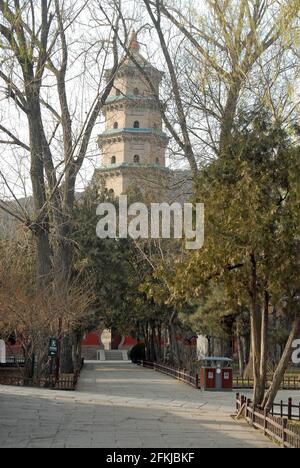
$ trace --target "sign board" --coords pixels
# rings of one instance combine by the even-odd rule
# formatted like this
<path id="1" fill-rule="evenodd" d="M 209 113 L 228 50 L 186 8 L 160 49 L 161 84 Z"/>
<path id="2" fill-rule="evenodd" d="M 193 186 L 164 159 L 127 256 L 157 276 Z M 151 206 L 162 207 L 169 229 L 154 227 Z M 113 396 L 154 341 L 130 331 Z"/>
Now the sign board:
<path id="1" fill-rule="evenodd" d="M 51 338 L 49 342 L 48 352 L 48 356 L 51 357 L 56 357 L 57 355 L 58 350 L 58 346 L 57 339 L 53 338 Z"/>
<path id="2" fill-rule="evenodd" d="M 215 376 L 213 372 L 209 372 L 208 375 L 208 379 L 210 380 L 214 380 Z"/>
<path id="3" fill-rule="evenodd" d="M 230 373 L 226 372 L 224 374 L 224 380 L 230 380 Z"/>

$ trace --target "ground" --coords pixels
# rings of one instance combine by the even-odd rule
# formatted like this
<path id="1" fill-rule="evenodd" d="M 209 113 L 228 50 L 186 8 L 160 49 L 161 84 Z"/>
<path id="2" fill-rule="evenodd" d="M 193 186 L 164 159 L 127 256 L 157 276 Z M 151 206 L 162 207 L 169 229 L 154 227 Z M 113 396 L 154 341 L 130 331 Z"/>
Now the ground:
<path id="1" fill-rule="evenodd" d="M 274 447 L 261 433 L 247 426 L 236 423 L 231 417 L 234 410 L 235 393 L 204 393 L 161 374 L 126 363 L 88 363 L 84 368 L 77 391 L 73 393 L 8 387 L 0 387 L 0 447 L 89 448 L 97 447 L 112 448 L 252 448 L 263 448 Z M 298 400 L 300 396 L 299 392 L 293 397 Z M 290 396 L 290 392 L 282 397 Z"/>

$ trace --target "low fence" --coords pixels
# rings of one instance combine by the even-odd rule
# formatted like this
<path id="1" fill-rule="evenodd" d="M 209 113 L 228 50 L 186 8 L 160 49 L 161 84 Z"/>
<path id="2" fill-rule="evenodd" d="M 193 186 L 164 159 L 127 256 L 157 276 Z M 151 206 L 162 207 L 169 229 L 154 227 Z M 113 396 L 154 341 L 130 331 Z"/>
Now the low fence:
<path id="1" fill-rule="evenodd" d="M 281 418 L 286 417 L 290 420 L 299 421 L 300 423 L 300 403 L 298 404 L 293 404 L 293 399 L 289 398 L 287 404 L 282 401 L 279 403 L 275 403 L 272 408 L 271 413 L 272 416 L 280 416 Z"/>
<path id="2" fill-rule="evenodd" d="M 184 370 L 178 369 L 155 363 L 154 364 L 154 370 L 160 372 L 164 374 L 172 377 L 178 380 L 186 383 L 190 385 L 195 388 L 199 389 L 199 378 L 198 374 L 194 375 L 191 373 Z"/>
<path id="3" fill-rule="evenodd" d="M 288 418 L 275 416 L 254 406 L 251 400 L 237 393 L 236 400 L 236 410 L 238 415 L 243 410 L 247 422 L 252 426 L 263 431 L 265 435 L 270 437 L 278 442 L 285 448 L 300 448 L 300 427 L 296 427 Z"/>
<path id="4" fill-rule="evenodd" d="M 300 376 L 297 376 L 293 377 L 286 377 L 281 384 L 280 390 L 300 390 Z M 234 377 L 234 379 L 233 383 L 234 389 L 239 390 L 253 389 L 254 385 L 254 380 L 252 379 L 246 379 L 238 377 Z M 272 380 L 271 376 L 270 378 L 269 376 L 267 383 L 267 388 L 271 387 Z"/>
<path id="5" fill-rule="evenodd" d="M 139 361 L 138 364 L 144 366 L 142 367 L 147 368 L 153 370 L 154 368 L 154 363 L 150 361 Z"/>
<path id="6" fill-rule="evenodd" d="M 199 374 L 195 374 L 176 368 L 169 366 L 148 361 L 141 361 L 137 362 L 145 368 L 157 371 L 186 383 L 197 389 L 201 389 Z M 283 401 L 274 404 L 270 414 L 275 417 L 275 416 L 286 417 L 290 420 L 300 421 L 300 404 L 293 404 L 292 398 L 289 398 L 288 403 L 284 403 Z M 289 390 L 294 390 L 298 388 L 299 378 L 286 378 L 282 384 L 282 389 Z M 235 378 L 233 384 L 233 389 L 239 389 L 240 387 L 236 384 L 242 381 L 245 385 L 240 388 L 246 389 L 253 389 L 254 380 L 248 379 L 243 379 Z"/>
<path id="7" fill-rule="evenodd" d="M 32 379 L 21 377 L 0 376 L 0 385 L 23 387 L 41 388 L 54 390 L 73 391 L 76 389 L 78 378 L 78 374 L 71 374 L 62 376 L 57 380 L 53 377 L 42 378 L 38 379 Z"/>
<path id="8" fill-rule="evenodd" d="M 77 386 L 81 371 L 84 365 L 84 361 L 82 358 L 80 369 L 73 374 L 61 374 L 58 379 L 53 375 L 36 379 L 37 378 L 24 378 L 22 375 L 18 376 L 0 375 L 0 385 L 11 386 L 24 387 L 41 388 L 54 390 L 67 391 L 75 391 Z"/>
<path id="9" fill-rule="evenodd" d="M 179 369 L 164 365 L 156 363 L 146 361 L 142 361 L 141 364 L 146 368 L 152 369 L 156 371 L 172 377 L 189 385 L 197 389 L 200 389 L 199 378 L 198 374 L 195 375 L 185 370 Z"/>
<path id="10" fill-rule="evenodd" d="M 7 357 L 6 358 L 6 363 L 1 363 L 0 366 L 2 368 L 22 367 L 26 366 L 25 365 L 25 361 L 24 357 L 20 356 L 9 356 Z"/>

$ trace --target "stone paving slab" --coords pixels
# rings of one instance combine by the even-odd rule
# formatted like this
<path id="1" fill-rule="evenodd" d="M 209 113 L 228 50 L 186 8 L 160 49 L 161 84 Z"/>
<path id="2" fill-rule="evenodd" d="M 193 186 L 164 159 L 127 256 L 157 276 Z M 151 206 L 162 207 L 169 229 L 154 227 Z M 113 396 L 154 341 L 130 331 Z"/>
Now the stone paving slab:
<path id="1" fill-rule="evenodd" d="M 94 448 L 98 447 L 111 448 L 270 448 L 276 447 L 258 431 L 252 430 L 249 426 L 236 423 L 231 417 L 235 407 L 235 393 L 205 393 L 194 389 L 167 376 L 126 363 L 106 363 L 87 363 L 84 369 L 76 392 L 63 392 L 26 388 L 0 387 L 0 447 L 53 448 Z M 291 396 L 289 392 L 278 396 L 284 400 Z M 297 400 L 300 396 L 300 392 L 295 392 L 292 396 Z"/>

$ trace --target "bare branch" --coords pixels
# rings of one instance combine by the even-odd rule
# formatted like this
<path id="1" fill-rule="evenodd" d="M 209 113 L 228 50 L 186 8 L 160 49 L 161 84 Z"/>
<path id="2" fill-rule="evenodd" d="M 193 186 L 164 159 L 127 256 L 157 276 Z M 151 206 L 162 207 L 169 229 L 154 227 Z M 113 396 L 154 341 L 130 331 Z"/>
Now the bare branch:
<path id="1" fill-rule="evenodd" d="M 16 145 L 21 147 L 27 151 L 30 152 L 30 147 L 21 141 L 10 131 L 0 124 L 0 130 L 10 137 L 11 138 L 11 142 L 8 142 L 2 141 L 2 143 Z"/>

